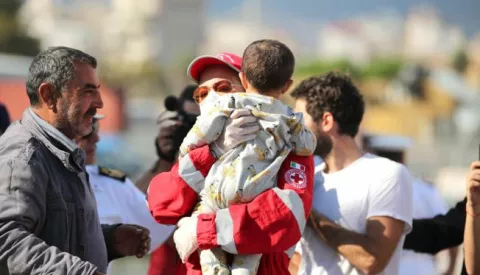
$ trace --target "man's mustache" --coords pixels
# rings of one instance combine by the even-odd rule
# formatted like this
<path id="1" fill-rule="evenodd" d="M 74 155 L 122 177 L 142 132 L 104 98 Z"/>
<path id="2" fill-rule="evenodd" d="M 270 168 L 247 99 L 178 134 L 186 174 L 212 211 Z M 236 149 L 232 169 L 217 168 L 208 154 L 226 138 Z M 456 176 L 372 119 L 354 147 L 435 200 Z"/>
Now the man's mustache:
<path id="1" fill-rule="evenodd" d="M 96 109 L 89 109 L 85 115 L 86 116 L 95 116 L 97 111 Z"/>

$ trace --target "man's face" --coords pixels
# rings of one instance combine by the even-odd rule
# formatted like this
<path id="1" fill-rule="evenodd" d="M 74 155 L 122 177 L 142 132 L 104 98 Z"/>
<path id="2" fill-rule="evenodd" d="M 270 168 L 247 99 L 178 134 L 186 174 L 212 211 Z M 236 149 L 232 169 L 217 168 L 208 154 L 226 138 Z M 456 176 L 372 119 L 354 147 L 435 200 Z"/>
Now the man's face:
<path id="1" fill-rule="evenodd" d="M 99 90 L 100 85 L 98 77 L 94 68 L 87 64 L 80 64 L 75 65 L 76 78 L 67 82 L 67 90 L 61 92 L 57 102 L 57 106 L 58 112 L 57 117 L 56 127 L 62 130 L 62 132 L 71 138 L 89 135 L 92 130 L 93 117 L 96 113 L 97 109 L 103 108 L 103 102 Z"/>
<path id="2" fill-rule="evenodd" d="M 315 135 L 317 141 L 317 145 L 314 154 L 320 156 L 324 158 L 329 154 L 332 148 L 332 141 L 330 137 L 322 130 L 319 123 L 315 122 L 311 115 L 307 111 L 307 101 L 302 98 L 296 100 L 295 107 L 295 112 L 302 112 L 303 114 L 305 124 L 310 131 Z"/>
<path id="3" fill-rule="evenodd" d="M 83 149 L 86 154 L 86 164 L 89 165 L 94 164 L 96 161 L 96 144 L 99 140 L 99 136 L 97 131 L 92 131 L 89 135 L 79 138 L 75 139 L 78 146 L 82 149 Z"/>
<path id="4" fill-rule="evenodd" d="M 237 92 L 244 92 L 244 90 L 239 77 L 238 73 L 233 70 L 225 65 L 214 65 L 209 67 L 208 67 L 201 73 L 199 81 L 200 85 L 199 86 L 213 87 L 213 83 L 214 84 L 222 80 L 227 80 L 233 84 Z"/>

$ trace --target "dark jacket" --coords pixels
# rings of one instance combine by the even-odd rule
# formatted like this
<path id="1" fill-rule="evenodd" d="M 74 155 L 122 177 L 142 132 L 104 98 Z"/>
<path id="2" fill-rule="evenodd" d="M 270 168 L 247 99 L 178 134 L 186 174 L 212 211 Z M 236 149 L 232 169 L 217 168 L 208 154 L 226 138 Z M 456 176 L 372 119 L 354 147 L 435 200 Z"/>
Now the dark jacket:
<path id="1" fill-rule="evenodd" d="M 0 104 L 0 136 L 7 129 L 10 124 L 10 118 L 7 110 L 5 106 L 1 103 Z"/>
<path id="2" fill-rule="evenodd" d="M 108 261 L 104 235 L 108 240 L 112 240 L 113 226 L 100 226 L 96 206 L 95 198 L 88 181 L 84 166 L 84 153 L 78 147 L 73 151 L 65 146 L 65 140 L 70 141 L 63 135 L 63 141 L 51 133 L 53 129 L 44 126 L 45 122 L 40 120 L 31 110 L 27 108 L 21 120 L 11 125 L 0 139 L 0 274 L 67 274 L 90 275 L 96 270 L 106 272 Z"/>
<path id="3" fill-rule="evenodd" d="M 463 243 L 466 217 L 466 198 L 462 201 L 457 203 L 455 207 L 450 209 L 445 215 L 438 215 L 429 219 L 425 219 L 413 220 L 413 228 L 410 234 L 407 235 L 404 245 L 404 249 L 412 250 L 423 253 L 435 254 L 442 250 L 458 246 Z M 464 264 L 462 274 L 466 274 L 465 265 Z"/>

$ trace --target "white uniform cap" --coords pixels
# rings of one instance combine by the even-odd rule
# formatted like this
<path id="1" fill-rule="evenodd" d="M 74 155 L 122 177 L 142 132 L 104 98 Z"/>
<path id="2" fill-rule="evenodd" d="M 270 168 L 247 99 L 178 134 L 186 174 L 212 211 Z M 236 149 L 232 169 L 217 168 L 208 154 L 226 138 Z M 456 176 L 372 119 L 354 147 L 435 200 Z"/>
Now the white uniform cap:
<path id="1" fill-rule="evenodd" d="M 370 148 L 380 150 L 378 149 L 393 151 L 404 151 L 410 148 L 414 141 L 410 138 L 402 136 L 384 135 L 366 135 L 368 138 L 368 142 L 367 146 Z"/>

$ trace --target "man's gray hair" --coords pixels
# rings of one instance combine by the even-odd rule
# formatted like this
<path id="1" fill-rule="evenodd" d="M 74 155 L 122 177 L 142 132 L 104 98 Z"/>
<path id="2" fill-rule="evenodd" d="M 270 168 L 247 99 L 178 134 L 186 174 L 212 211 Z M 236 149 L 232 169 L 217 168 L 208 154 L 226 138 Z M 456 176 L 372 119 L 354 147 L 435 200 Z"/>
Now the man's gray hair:
<path id="1" fill-rule="evenodd" d="M 28 95 L 31 105 L 34 106 L 40 103 L 38 89 L 42 83 L 46 83 L 50 84 L 59 92 L 65 90 L 67 82 L 75 78 L 75 63 L 82 63 L 87 64 L 95 68 L 97 67 L 97 62 L 95 58 L 79 50 L 66 47 L 51 47 L 35 56 L 30 66 L 26 84 L 27 95 Z"/>

